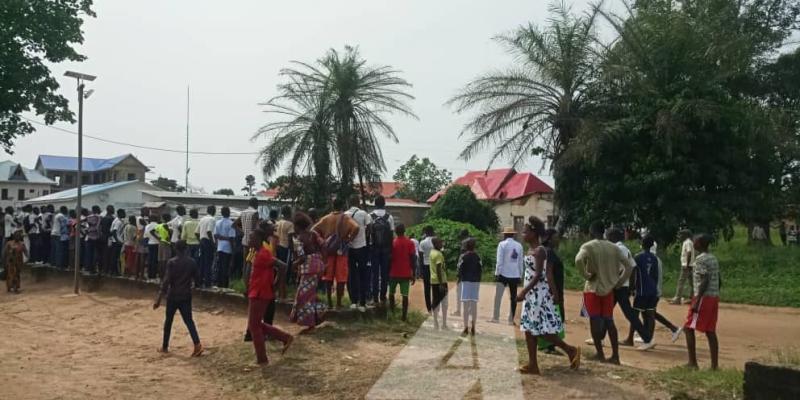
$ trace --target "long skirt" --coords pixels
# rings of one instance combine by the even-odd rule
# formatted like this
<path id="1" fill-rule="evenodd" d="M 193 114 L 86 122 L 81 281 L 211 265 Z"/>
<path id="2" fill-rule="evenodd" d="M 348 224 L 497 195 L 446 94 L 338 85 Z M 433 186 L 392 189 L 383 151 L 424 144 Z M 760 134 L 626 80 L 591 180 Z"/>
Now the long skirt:
<path id="1" fill-rule="evenodd" d="M 302 266 L 300 272 L 300 279 L 297 290 L 294 306 L 290 315 L 290 320 L 302 326 L 313 327 L 321 323 L 324 318 L 326 308 L 325 304 L 318 301 L 317 294 L 317 287 L 324 268 L 322 257 L 318 254 L 309 255 L 306 265 Z"/>

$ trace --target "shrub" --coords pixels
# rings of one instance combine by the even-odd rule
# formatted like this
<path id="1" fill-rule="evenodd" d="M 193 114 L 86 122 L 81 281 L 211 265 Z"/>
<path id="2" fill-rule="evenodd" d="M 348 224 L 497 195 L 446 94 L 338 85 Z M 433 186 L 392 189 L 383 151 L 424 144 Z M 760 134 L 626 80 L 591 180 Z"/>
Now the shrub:
<path id="1" fill-rule="evenodd" d="M 498 217 L 490 204 L 477 199 L 469 187 L 462 185 L 454 185 L 447 189 L 445 194 L 436 201 L 426 215 L 425 220 L 429 220 L 442 219 L 467 223 L 481 230 L 493 233 L 497 231 L 499 223 Z"/>
<path id="2" fill-rule="evenodd" d="M 429 225 L 433 226 L 435 230 L 436 236 L 442 239 L 444 243 L 444 253 L 446 262 L 446 266 L 450 272 L 448 274 L 451 279 L 455 278 L 454 272 L 456 268 L 460 250 L 460 243 L 459 234 L 463 229 L 467 229 L 472 237 L 476 239 L 476 252 L 481 257 L 485 280 L 489 277 L 493 276 L 495 267 L 496 251 L 498 241 L 497 238 L 477 228 L 471 224 L 443 219 L 431 219 L 421 224 L 415 225 L 407 230 L 407 235 L 412 238 L 420 239 L 422 236 L 422 230 L 424 226 Z"/>

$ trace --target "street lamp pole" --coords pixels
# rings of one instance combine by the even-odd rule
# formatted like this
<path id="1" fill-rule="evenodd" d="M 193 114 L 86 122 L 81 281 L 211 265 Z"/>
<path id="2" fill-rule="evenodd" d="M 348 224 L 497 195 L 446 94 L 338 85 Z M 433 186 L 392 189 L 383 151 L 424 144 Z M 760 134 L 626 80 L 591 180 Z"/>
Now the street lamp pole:
<path id="1" fill-rule="evenodd" d="M 80 260 L 81 254 L 81 249 L 80 220 L 82 212 L 82 171 L 83 151 L 82 147 L 83 137 L 83 105 L 84 99 L 89 96 L 83 93 L 85 86 L 84 81 L 92 81 L 97 77 L 70 71 L 69 71 L 64 75 L 77 79 L 78 103 L 78 156 L 77 177 L 76 181 L 77 185 L 76 215 L 77 221 L 75 240 L 74 294 L 78 295 L 80 292 L 80 283 L 79 274 L 81 266 Z"/>

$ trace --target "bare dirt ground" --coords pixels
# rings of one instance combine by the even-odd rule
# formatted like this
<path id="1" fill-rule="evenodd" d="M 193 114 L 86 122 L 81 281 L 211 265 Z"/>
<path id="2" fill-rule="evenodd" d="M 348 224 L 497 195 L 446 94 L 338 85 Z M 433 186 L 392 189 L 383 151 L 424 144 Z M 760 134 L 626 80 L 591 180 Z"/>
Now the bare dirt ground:
<path id="1" fill-rule="evenodd" d="M 312 335 L 299 336 L 285 357 L 276 353 L 277 345 L 270 344 L 271 365 L 264 367 L 255 366 L 252 346 L 241 341 L 245 320 L 244 309 L 195 301 L 195 319 L 207 353 L 199 359 L 190 358 L 191 342 L 180 319 L 176 315 L 170 355 L 157 354 L 162 335 L 163 309 L 152 311 L 152 292 L 124 294 L 107 291 L 71 296 L 69 286 L 57 281 L 33 283 L 23 277 L 23 293 L 19 295 L 0 293 L 0 373 L 4 383 L 2 399 L 250 399 L 273 398 L 335 399 L 365 398 L 401 353 L 429 359 L 435 355 L 419 351 L 414 355 L 413 338 L 418 332 L 414 326 L 377 320 L 338 323 L 321 329 Z M 567 369 L 565 357 L 541 355 L 540 360 L 544 375 L 540 377 L 521 377 L 525 398 L 594 398 L 651 399 L 668 398 L 665 394 L 648 385 L 647 371 L 585 362 L 578 373 Z M 723 364 L 741 366 L 741 361 L 787 343 L 800 333 L 798 311 L 725 305 L 720 321 Z M 646 369 L 683 363 L 682 345 L 663 345 L 651 354 L 623 353 L 623 362 Z M 480 316 L 478 330 L 484 341 L 513 339 L 516 328 L 485 323 Z M 575 342 L 584 338 L 588 330 L 576 317 L 568 326 L 569 339 Z M 492 372 L 516 378 L 513 367 L 523 358 Z M 488 396 L 479 385 L 465 391 L 467 399 Z M 572 294 L 567 300 L 569 315 L 577 315 L 578 298 Z M 676 322 L 684 307 L 667 306 L 664 311 Z M 294 333 L 300 331 L 281 315 L 275 323 Z M 489 290 L 483 290 L 481 314 L 488 315 L 483 303 L 490 300 Z M 453 343 L 467 343 L 451 332 L 443 338 Z M 432 332 L 430 321 L 426 321 L 419 331 Z M 420 284 L 411 295 L 421 300 Z M 426 393 L 431 398 L 449 398 L 447 394 L 437 396 Z M 660 334 L 659 341 L 666 342 L 664 334 Z"/>
<path id="2" fill-rule="evenodd" d="M 720 307 L 717 331 L 720 343 L 720 367 L 743 369 L 745 361 L 766 357 L 778 349 L 797 346 L 797 340 L 800 336 L 800 309 L 756 306 L 722 303 Z M 641 352 L 629 347 L 621 347 L 621 360 L 623 364 L 649 370 L 656 370 L 686 364 L 687 360 L 684 336 L 672 344 L 670 331 L 656 322 L 656 348 L 647 352 Z M 593 347 L 582 343 L 590 337 L 588 320 L 579 316 L 581 304 L 581 293 L 568 291 L 565 296 L 567 326 L 565 340 L 572 345 L 583 345 L 584 354 L 593 354 Z M 678 327 L 682 326 L 686 320 L 688 305 L 671 305 L 662 299 L 657 310 Z M 479 322 L 491 318 L 495 291 L 494 284 L 482 284 L 480 293 Z M 698 355 L 701 366 L 709 366 L 707 344 L 704 335 L 700 334 L 698 338 Z M 621 341 L 627 334 L 629 325 L 617 306 L 615 310 L 615 321 L 619 331 Z M 424 310 L 424 300 L 421 283 L 413 286 L 412 303 L 417 309 Z M 501 307 L 501 322 L 505 321 L 510 310 L 507 289 Z M 450 310 L 454 307 L 455 289 L 451 288 Z M 611 354 L 606 341 L 606 355 Z M 517 323 L 521 306 L 518 304 Z"/>

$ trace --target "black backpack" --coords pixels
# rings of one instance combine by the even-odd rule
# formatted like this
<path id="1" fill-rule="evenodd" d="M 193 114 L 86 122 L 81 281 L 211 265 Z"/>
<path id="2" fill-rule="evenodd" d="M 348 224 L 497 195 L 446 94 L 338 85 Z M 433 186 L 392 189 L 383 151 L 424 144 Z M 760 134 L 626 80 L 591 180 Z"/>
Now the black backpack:
<path id="1" fill-rule="evenodd" d="M 389 219 L 391 215 L 387 212 L 382 216 L 378 216 L 374 213 L 370 214 L 373 220 L 371 226 L 371 237 L 372 245 L 381 249 L 391 249 L 394 236 L 391 227 Z"/>

